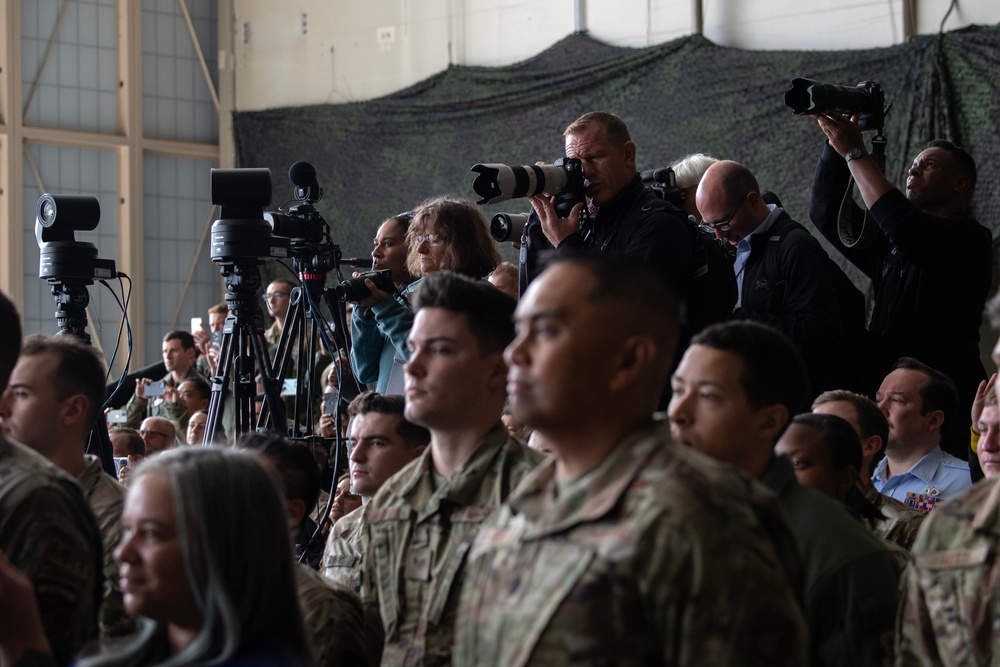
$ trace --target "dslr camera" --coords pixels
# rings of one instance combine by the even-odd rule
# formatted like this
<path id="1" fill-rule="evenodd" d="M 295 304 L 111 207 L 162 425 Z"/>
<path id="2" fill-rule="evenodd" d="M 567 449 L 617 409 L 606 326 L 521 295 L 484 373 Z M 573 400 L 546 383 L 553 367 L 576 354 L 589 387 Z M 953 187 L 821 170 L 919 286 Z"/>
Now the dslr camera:
<path id="1" fill-rule="evenodd" d="M 859 127 L 862 131 L 883 129 L 885 118 L 892 105 L 885 105 L 885 92 L 879 83 L 872 81 L 863 81 L 854 88 L 827 84 L 804 78 L 794 78 L 791 83 L 791 87 L 784 95 L 785 104 L 797 115 L 820 113 L 829 110 L 835 110 L 849 116 L 859 114 Z"/>
<path id="2" fill-rule="evenodd" d="M 482 198 L 476 203 L 481 205 L 500 202 L 516 198 L 523 198 L 545 193 L 555 196 L 555 211 L 560 218 L 567 218 L 576 203 L 586 203 L 586 192 L 582 164 L 578 158 L 557 158 L 552 165 L 530 166 L 511 166 L 495 163 L 474 165 L 470 170 L 478 174 L 473 183 L 473 190 Z"/>
<path id="3" fill-rule="evenodd" d="M 348 301 L 359 301 L 370 296 L 371 292 L 365 283 L 365 279 L 370 279 L 379 290 L 390 293 L 395 292 L 395 286 L 392 280 L 391 270 L 384 270 L 372 271 L 363 273 L 354 278 L 344 281 L 337 287 L 337 291 Z"/>

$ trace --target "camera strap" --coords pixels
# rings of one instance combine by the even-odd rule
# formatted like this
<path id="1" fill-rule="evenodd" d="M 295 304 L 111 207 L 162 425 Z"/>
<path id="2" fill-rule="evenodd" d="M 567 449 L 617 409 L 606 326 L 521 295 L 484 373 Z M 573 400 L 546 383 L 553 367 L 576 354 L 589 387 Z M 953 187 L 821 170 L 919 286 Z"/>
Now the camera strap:
<path id="1" fill-rule="evenodd" d="M 841 243 L 847 248 L 852 248 L 863 238 L 866 226 L 871 216 L 867 206 L 861 205 L 863 213 L 859 232 L 855 233 L 852 211 L 853 193 L 856 182 L 852 174 L 849 178 L 838 213 L 838 233 Z M 884 174 L 885 170 L 887 140 L 880 129 L 871 140 L 871 147 L 870 156 L 880 171 Z"/>

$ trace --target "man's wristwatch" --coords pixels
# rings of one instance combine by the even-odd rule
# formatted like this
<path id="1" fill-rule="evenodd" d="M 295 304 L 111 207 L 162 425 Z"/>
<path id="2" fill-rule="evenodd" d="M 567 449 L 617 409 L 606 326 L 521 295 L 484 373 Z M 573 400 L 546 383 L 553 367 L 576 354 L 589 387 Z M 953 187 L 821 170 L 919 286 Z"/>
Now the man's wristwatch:
<path id="1" fill-rule="evenodd" d="M 867 154 L 863 148 L 859 147 L 852 148 L 847 154 L 846 158 L 848 162 L 865 157 Z"/>

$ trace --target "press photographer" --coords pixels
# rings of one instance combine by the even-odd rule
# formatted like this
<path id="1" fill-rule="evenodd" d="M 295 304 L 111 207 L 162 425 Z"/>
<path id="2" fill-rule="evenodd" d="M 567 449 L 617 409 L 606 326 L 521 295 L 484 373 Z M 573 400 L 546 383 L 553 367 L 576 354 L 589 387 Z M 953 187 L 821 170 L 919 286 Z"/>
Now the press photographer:
<path id="1" fill-rule="evenodd" d="M 976 164 L 970 153 L 947 140 L 934 140 L 915 158 L 906 173 L 905 193 L 894 186 L 878 167 L 872 154 L 866 149 L 859 120 L 862 109 L 841 107 L 812 114 L 828 140 L 816 169 L 810 215 L 815 225 L 839 251 L 873 281 L 874 306 L 869 327 L 872 348 L 867 386 L 873 391 L 899 357 L 911 356 L 951 377 L 958 389 L 964 421 L 954 424 L 943 448 L 963 460 L 967 459 L 970 408 L 979 382 L 987 377 L 980 359 L 978 342 L 983 308 L 991 280 L 991 233 L 968 213 L 976 183 Z M 849 195 L 852 178 L 857 185 L 868 212 L 857 206 Z"/>

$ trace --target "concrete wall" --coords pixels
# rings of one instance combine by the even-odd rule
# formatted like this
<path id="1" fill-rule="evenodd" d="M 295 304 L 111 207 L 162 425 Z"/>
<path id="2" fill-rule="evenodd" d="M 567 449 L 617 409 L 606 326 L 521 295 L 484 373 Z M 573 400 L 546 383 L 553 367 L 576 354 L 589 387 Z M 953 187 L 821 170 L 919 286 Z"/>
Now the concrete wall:
<path id="1" fill-rule="evenodd" d="M 234 63 L 237 111 L 365 100 L 395 92 L 446 68 L 449 64 L 503 66 L 527 59 L 580 27 L 597 39 L 619 46 L 640 47 L 676 39 L 694 32 L 694 0 L 425 0 L 234 0 L 234 54 L 220 54 L 220 63 Z M 719 45 L 749 49 L 796 49 L 837 50 L 889 46 L 904 41 L 903 0 L 703 0 L 703 35 Z M 1000 0 L 959 0 L 943 27 L 947 31 L 973 24 L 1000 23 Z M 917 33 L 926 34 L 937 32 L 952 0 L 915 0 Z"/>

